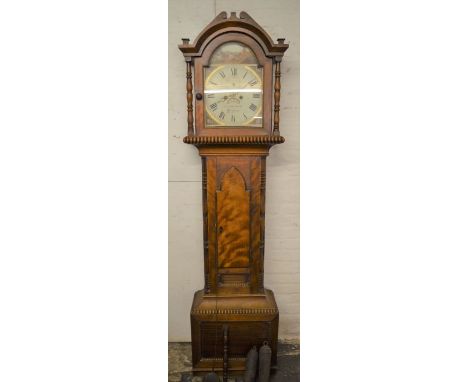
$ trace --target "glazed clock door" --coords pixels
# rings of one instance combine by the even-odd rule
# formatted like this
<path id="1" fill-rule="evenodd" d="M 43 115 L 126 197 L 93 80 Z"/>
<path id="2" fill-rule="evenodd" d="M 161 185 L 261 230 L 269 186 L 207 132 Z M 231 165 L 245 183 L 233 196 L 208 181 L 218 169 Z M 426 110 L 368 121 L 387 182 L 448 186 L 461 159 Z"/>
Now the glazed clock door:
<path id="1" fill-rule="evenodd" d="M 254 136 L 271 135 L 273 78 L 272 67 L 272 59 L 266 56 L 262 46 L 250 36 L 232 32 L 221 34 L 209 42 L 203 50 L 203 55 L 194 59 L 195 124 L 196 128 L 195 134 L 199 136 L 230 136 L 243 135 Z"/>
<path id="2" fill-rule="evenodd" d="M 242 43 L 236 42 L 227 42 L 216 49 L 211 58 L 209 66 L 204 69 L 205 127 L 263 127 L 262 113 L 263 91 L 263 71 L 251 49 Z"/>

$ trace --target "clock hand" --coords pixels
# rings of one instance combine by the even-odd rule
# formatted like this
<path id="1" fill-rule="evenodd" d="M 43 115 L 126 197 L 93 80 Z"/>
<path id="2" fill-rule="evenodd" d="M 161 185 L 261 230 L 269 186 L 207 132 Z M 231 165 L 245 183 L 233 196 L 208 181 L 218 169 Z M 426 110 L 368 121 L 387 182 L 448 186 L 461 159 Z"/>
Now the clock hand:
<path id="1" fill-rule="evenodd" d="M 224 97 L 219 100 L 214 103 L 217 103 L 224 102 L 229 98 L 225 97 L 227 98 Z"/>

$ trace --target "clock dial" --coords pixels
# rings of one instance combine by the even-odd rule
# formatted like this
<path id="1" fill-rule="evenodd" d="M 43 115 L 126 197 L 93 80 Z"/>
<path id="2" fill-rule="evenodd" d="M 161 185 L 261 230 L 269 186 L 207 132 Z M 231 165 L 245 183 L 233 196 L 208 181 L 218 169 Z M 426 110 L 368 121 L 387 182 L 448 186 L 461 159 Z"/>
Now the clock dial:
<path id="1" fill-rule="evenodd" d="M 262 126 L 262 111 L 263 93 L 262 72 L 258 65 L 252 64 L 227 64 L 210 67 L 206 74 L 204 91 L 205 95 L 205 114 L 208 120 L 206 126 L 227 126 L 231 127 L 254 126 Z"/>

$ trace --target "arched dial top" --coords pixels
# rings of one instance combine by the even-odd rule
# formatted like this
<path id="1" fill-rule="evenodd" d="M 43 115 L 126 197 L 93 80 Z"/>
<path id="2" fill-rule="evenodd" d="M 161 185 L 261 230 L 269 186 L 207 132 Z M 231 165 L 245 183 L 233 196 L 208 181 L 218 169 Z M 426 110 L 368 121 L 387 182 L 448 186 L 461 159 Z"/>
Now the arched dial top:
<path id="1" fill-rule="evenodd" d="M 263 127 L 263 68 L 259 66 L 257 59 L 251 49 L 239 42 L 227 42 L 220 46 L 212 55 L 209 66 L 205 67 L 204 80 L 205 120 L 205 127 Z"/>

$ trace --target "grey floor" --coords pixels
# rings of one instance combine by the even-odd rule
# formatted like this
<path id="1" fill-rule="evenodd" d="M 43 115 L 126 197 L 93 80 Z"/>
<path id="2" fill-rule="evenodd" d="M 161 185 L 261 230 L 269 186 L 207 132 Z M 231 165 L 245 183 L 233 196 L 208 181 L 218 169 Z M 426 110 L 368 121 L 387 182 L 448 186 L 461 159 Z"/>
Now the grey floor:
<path id="1" fill-rule="evenodd" d="M 270 382 L 299 382 L 300 348 L 298 344 L 280 342 L 278 345 L 278 364 L 276 369 L 272 369 L 272 373 L 270 377 Z M 180 382 L 184 375 L 184 381 L 198 382 L 202 382 L 203 377 L 197 376 L 192 376 L 191 371 L 191 350 L 190 343 L 169 343 L 169 382 Z M 234 378 L 230 378 L 228 382 L 235 382 Z"/>

